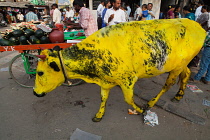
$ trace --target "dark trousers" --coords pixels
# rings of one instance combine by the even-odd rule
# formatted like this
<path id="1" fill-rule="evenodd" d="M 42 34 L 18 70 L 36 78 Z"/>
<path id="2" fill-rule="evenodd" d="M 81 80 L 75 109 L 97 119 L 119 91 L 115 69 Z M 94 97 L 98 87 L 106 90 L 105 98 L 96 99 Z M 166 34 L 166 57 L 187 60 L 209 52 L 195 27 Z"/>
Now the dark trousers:
<path id="1" fill-rule="evenodd" d="M 98 26 L 98 30 L 102 28 L 102 19 L 103 18 L 99 17 L 97 19 Z"/>

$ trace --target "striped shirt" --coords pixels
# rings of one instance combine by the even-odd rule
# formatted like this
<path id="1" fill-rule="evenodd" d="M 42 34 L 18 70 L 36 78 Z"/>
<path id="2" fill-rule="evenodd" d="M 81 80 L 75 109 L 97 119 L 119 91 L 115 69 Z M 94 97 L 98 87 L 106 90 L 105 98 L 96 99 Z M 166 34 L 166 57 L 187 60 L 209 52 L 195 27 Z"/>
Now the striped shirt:
<path id="1" fill-rule="evenodd" d="M 29 22 L 33 20 L 34 21 L 38 21 L 38 17 L 37 16 L 34 12 L 28 12 L 26 15 L 26 22 Z"/>
<path id="2" fill-rule="evenodd" d="M 207 32 L 208 34 L 206 37 L 204 45 L 204 47 L 210 47 L 210 32 Z"/>

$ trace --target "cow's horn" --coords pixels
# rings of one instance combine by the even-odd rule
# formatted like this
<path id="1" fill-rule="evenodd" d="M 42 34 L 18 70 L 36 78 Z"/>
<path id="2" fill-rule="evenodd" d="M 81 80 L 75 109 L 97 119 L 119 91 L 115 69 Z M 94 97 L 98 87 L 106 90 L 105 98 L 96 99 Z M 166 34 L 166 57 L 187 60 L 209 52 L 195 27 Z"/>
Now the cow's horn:
<path id="1" fill-rule="evenodd" d="M 34 55 L 37 57 L 43 60 L 47 59 L 46 58 L 46 55 Z"/>

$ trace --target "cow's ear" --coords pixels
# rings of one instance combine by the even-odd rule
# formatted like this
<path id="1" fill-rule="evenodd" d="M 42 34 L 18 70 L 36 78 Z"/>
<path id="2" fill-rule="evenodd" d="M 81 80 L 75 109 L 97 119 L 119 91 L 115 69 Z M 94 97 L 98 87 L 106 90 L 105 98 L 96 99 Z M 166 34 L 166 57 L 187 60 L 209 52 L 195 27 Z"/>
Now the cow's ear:
<path id="1" fill-rule="evenodd" d="M 53 50 L 58 51 L 62 50 L 63 49 L 59 47 L 61 46 L 58 46 L 58 45 L 54 47 Z"/>
<path id="2" fill-rule="evenodd" d="M 50 65 L 50 67 L 54 69 L 55 71 L 59 72 L 60 70 L 60 69 L 56 63 L 55 62 L 51 62 Z"/>

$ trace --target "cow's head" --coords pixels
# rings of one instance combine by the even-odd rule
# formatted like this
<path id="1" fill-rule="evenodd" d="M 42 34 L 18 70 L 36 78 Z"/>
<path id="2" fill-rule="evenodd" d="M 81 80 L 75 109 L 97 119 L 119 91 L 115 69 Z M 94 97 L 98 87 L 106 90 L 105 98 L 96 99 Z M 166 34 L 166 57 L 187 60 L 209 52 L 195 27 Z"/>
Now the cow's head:
<path id="1" fill-rule="evenodd" d="M 57 51 L 45 50 L 43 50 L 41 54 L 40 53 L 41 57 L 39 56 L 41 59 L 39 60 L 36 74 L 36 78 L 35 82 L 34 93 L 36 96 L 41 97 L 45 95 L 49 92 L 53 90 L 57 87 L 61 85 L 64 81 L 65 80 L 63 72 L 61 66 Z"/>

